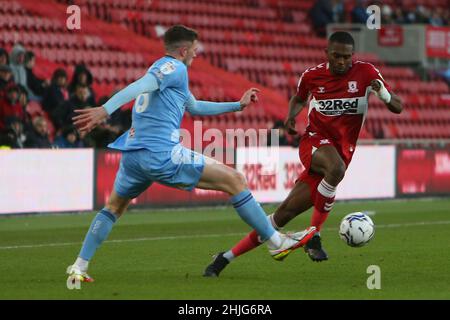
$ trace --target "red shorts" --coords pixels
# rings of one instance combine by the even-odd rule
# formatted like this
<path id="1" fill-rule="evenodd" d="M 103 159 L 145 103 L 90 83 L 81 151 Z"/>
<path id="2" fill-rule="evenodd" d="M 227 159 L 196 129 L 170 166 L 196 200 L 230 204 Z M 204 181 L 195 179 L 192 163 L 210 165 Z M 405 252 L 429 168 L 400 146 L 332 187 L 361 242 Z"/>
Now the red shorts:
<path id="1" fill-rule="evenodd" d="M 351 159 L 351 157 L 344 156 L 341 149 L 342 148 L 333 141 L 317 133 L 306 132 L 301 139 L 300 143 L 299 152 L 299 157 L 305 169 L 300 176 L 297 181 L 301 181 L 306 183 L 310 186 L 311 198 L 313 203 L 316 196 L 317 188 L 324 176 L 310 172 L 312 156 L 315 151 L 321 147 L 325 146 L 330 145 L 334 146 L 343 159 L 343 160 L 347 167 Z"/>
<path id="2" fill-rule="evenodd" d="M 305 168 L 305 171 L 309 172 L 311 166 L 312 156 L 315 151 L 321 147 L 331 145 L 336 147 L 334 143 L 330 139 L 326 138 L 319 134 L 315 133 L 306 132 L 302 137 L 300 143 L 299 152 L 299 156 L 302 163 Z"/>

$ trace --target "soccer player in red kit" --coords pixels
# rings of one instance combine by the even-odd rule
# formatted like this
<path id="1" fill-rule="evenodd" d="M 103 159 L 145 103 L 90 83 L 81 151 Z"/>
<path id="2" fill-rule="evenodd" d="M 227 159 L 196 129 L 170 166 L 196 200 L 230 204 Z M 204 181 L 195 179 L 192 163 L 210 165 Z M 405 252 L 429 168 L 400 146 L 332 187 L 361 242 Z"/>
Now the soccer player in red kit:
<path id="1" fill-rule="evenodd" d="M 367 114 L 369 93 L 373 91 L 392 113 L 400 114 L 402 110 L 401 100 L 392 92 L 380 73 L 372 64 L 360 61 L 352 61 L 354 50 L 354 40 L 349 33 L 340 31 L 331 34 L 326 51 L 328 61 L 306 70 L 300 77 L 296 94 L 289 102 L 289 113 L 285 121 L 289 133 L 295 134 L 295 118 L 306 105 L 309 99 L 308 125 L 300 141 L 300 159 L 305 168 L 289 195 L 273 214 L 268 217 L 275 228 L 281 228 L 296 216 L 314 206 L 311 222 L 319 231 L 333 206 L 337 186 L 341 182 L 350 163 L 355 150 L 359 133 Z M 229 251 L 219 253 L 205 270 L 204 276 L 217 277 L 230 261 L 256 247 L 260 244 L 257 233 L 252 231 Z M 319 232 L 303 247 L 312 261 L 321 261 L 329 259 L 322 245 Z"/>

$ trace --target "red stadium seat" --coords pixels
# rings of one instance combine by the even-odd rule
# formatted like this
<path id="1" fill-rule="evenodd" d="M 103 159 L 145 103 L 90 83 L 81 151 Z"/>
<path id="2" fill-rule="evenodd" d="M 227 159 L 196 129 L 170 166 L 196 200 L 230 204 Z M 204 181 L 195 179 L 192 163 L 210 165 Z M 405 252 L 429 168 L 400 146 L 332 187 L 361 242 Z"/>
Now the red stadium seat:
<path id="1" fill-rule="evenodd" d="M 199 30 L 202 43 L 205 49 L 204 54 L 211 63 L 230 72 L 219 77 L 211 73 L 193 68 L 190 73 L 191 89 L 198 99 L 224 100 L 239 99 L 242 93 L 241 83 L 243 76 L 273 88 L 280 95 L 286 97 L 294 92 L 301 72 L 325 60 L 323 49 L 327 43 L 326 39 L 315 37 L 307 20 L 306 9 L 312 7 L 313 1 L 287 0 L 264 1 L 264 5 L 253 7 L 240 0 L 221 1 L 213 5 L 203 1 L 191 1 L 175 0 L 171 1 L 107 0 L 92 1 L 82 0 L 78 4 L 89 8 L 90 18 L 84 21 L 84 28 L 79 32 L 66 33 L 64 21 L 53 7 L 54 3 L 36 4 L 37 10 L 26 10 L 17 1 L 3 1 L 0 7 L 0 43 L 7 48 L 19 41 L 50 62 L 70 66 L 82 62 L 86 63 L 94 74 L 96 90 L 107 90 L 116 86 L 123 86 L 143 74 L 150 63 L 161 53 L 149 46 L 145 49 L 135 44 L 141 42 L 131 30 L 138 32 L 148 38 L 151 30 L 151 38 L 155 38 L 155 25 L 167 26 L 176 23 L 185 23 Z M 439 121 L 450 126 L 448 113 L 443 107 L 450 107 L 449 98 L 441 98 L 449 93 L 448 86 L 444 81 L 422 82 L 411 68 L 384 66 L 376 55 L 358 52 L 354 57 L 376 64 L 395 92 L 403 97 L 407 107 L 402 117 L 415 124 L 420 123 L 420 128 L 429 131 L 431 135 L 442 135 L 442 129 L 435 124 Z M 387 111 L 384 105 L 375 98 L 371 98 L 368 122 L 375 121 L 388 121 L 384 128 L 392 137 L 417 135 L 418 126 L 399 125 L 391 124 L 399 118 Z M 264 127 L 265 122 L 274 119 L 265 113 L 264 108 L 256 106 L 246 110 L 244 118 L 231 116 L 223 117 L 217 124 L 223 127 L 236 123 L 242 126 Z M 124 45 L 121 36 L 111 33 L 109 21 L 99 21 L 110 17 L 116 23 L 124 25 L 129 41 Z M 294 23 L 280 19 L 280 6 L 290 9 Z M 446 0 L 430 0 L 433 6 L 446 6 Z M 405 7 L 413 5 L 415 0 L 404 0 Z M 427 121 L 427 129 L 423 128 L 422 121 Z M 145 28 L 141 28 L 137 21 L 141 21 Z"/>

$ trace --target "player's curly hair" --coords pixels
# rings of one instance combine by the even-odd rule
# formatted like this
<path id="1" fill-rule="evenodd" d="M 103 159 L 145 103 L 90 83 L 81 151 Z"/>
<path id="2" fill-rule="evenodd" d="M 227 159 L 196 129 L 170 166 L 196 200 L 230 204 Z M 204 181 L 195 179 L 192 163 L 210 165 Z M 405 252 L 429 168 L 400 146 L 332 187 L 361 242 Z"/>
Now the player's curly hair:
<path id="1" fill-rule="evenodd" d="M 336 31 L 338 32 L 334 32 L 329 38 L 328 42 L 331 43 L 338 43 L 352 45 L 354 48 L 355 44 L 354 40 L 350 33 L 343 31 Z"/>
<path id="2" fill-rule="evenodd" d="M 198 34 L 196 30 L 187 27 L 182 25 L 174 25 L 165 32 L 164 37 L 164 43 L 166 50 L 171 51 L 179 47 L 182 43 L 187 41 L 189 42 L 193 42 L 198 38 Z"/>

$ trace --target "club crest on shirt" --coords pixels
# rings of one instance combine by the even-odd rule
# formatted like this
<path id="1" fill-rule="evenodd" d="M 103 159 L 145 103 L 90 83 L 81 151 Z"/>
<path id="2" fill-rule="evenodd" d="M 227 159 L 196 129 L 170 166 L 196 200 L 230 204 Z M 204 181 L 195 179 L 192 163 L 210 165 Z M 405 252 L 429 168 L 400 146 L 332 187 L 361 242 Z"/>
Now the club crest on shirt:
<path id="1" fill-rule="evenodd" d="M 325 93 L 325 87 L 318 87 L 317 93 Z"/>
<path id="2" fill-rule="evenodd" d="M 173 62 L 169 61 L 170 62 L 167 62 L 160 67 L 160 72 L 165 75 L 167 75 L 175 71 L 176 68 Z"/>
<path id="3" fill-rule="evenodd" d="M 348 90 L 346 90 L 350 93 L 355 93 L 359 91 L 359 89 L 357 87 L 357 81 L 348 81 Z"/>

